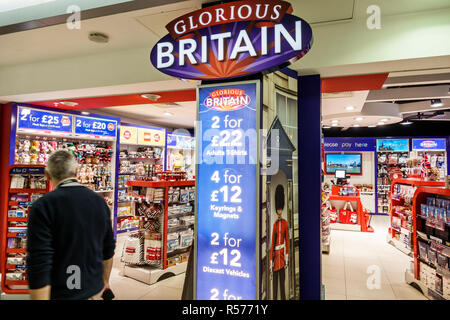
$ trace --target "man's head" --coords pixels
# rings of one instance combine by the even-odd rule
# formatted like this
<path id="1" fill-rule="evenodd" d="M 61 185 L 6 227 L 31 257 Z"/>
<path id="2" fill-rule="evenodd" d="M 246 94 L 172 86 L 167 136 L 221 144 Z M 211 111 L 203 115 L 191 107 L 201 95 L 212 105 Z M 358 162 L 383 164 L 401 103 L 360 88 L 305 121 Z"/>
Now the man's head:
<path id="1" fill-rule="evenodd" d="M 77 162 L 73 155 L 69 151 L 65 150 L 57 150 L 51 154 L 48 160 L 46 168 L 46 174 L 50 179 L 53 187 L 55 188 L 58 184 L 58 183 L 67 178 L 76 177 Z"/>
<path id="2" fill-rule="evenodd" d="M 282 185 L 278 185 L 276 188 L 275 193 L 275 207 L 278 218 L 281 218 L 282 216 L 283 211 L 285 202 L 284 188 Z"/>

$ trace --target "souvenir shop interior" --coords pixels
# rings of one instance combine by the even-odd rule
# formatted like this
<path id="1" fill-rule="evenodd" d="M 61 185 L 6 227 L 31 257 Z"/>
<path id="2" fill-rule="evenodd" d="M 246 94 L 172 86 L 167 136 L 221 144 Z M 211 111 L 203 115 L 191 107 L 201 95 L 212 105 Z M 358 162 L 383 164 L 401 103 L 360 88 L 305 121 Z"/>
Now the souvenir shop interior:
<path id="1" fill-rule="evenodd" d="M 193 239 L 195 188 L 195 181 L 193 121 L 185 128 L 173 127 L 185 124 L 176 116 L 172 121 L 173 125 L 153 125 L 127 117 L 121 117 L 104 110 L 97 114 L 94 110 L 67 110 L 47 107 L 42 102 L 41 105 L 13 104 L 11 108 L 11 141 L 8 159 L 9 163 L 6 239 L 2 253 L 1 261 L 5 268 L 1 280 L 3 294 L 20 297 L 27 294 L 26 267 L 25 263 L 27 220 L 30 204 L 52 188 L 44 175 L 44 168 L 50 154 L 57 149 L 66 149 L 73 153 L 78 163 L 77 176 L 79 182 L 104 197 L 111 211 L 111 220 L 117 243 L 111 282 L 112 289 L 117 299 L 138 299 L 132 292 L 140 292 L 143 299 L 180 299 L 189 252 Z M 169 277 L 164 283 L 163 289 L 153 291 L 162 285 L 150 286 Z"/>
<path id="2" fill-rule="evenodd" d="M 412 95 L 408 95 L 408 81 L 420 81 L 424 77 L 395 77 L 391 74 L 384 81 L 383 90 L 355 91 L 351 94 L 335 93 L 338 99 L 328 98 L 326 94 L 322 97 L 322 136 L 322 279 L 327 299 L 361 300 L 394 299 L 416 300 L 429 299 L 448 300 L 450 296 L 449 264 L 450 250 L 449 226 L 450 222 L 449 155 L 448 117 L 449 99 L 426 99 L 423 92 L 434 86 L 424 81 Z M 402 83 L 403 88 L 397 88 L 393 83 Z"/>

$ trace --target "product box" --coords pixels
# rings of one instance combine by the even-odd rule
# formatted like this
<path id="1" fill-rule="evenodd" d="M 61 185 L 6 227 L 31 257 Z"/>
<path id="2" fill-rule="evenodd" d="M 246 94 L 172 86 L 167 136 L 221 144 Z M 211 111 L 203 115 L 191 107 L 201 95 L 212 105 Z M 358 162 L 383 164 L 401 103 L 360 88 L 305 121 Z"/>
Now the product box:
<path id="1" fill-rule="evenodd" d="M 434 197 L 427 197 L 427 205 L 429 206 L 433 206 L 433 207 L 435 206 L 435 202 L 436 198 Z"/>
<path id="2" fill-rule="evenodd" d="M 419 257 L 426 262 L 428 262 L 428 251 L 430 247 L 427 243 L 420 241 L 418 241 L 419 253 Z"/>
<path id="3" fill-rule="evenodd" d="M 428 260 L 430 264 L 435 265 L 437 264 L 437 252 L 434 250 L 430 248 L 428 251 Z"/>
<path id="4" fill-rule="evenodd" d="M 426 204 L 422 204 L 420 205 L 421 207 L 421 214 L 420 212 L 421 217 L 426 219 L 428 216 L 428 206 Z"/>

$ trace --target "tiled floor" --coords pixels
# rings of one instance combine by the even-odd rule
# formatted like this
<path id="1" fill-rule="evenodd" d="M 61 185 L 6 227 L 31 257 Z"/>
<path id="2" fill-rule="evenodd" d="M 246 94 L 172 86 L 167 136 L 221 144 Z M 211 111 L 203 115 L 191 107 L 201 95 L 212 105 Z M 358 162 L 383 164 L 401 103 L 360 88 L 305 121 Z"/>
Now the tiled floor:
<path id="1" fill-rule="evenodd" d="M 372 216 L 371 225 L 375 228 L 375 233 L 366 233 L 347 231 L 332 230 L 330 254 L 322 254 L 322 279 L 325 286 L 325 298 L 331 300 L 366 300 L 389 299 L 410 300 L 427 299 L 417 290 L 404 282 L 404 273 L 412 259 L 387 243 L 386 236 L 389 221 L 387 216 Z M 179 300 L 181 297 L 185 274 L 181 274 L 151 285 L 146 284 L 120 275 L 120 258 L 125 236 L 121 235 L 118 239 L 110 285 L 118 300 L 151 300 L 155 299 Z M 379 286 L 372 280 L 378 274 Z M 373 285 L 374 289 L 369 289 L 368 283 Z"/>
<path id="2" fill-rule="evenodd" d="M 120 268 L 121 266 L 120 259 L 124 241 L 126 235 L 119 235 L 117 239 L 116 248 L 116 254 L 115 254 L 113 267 L 110 279 L 110 286 L 116 297 L 115 300 L 180 300 L 182 292 L 185 277 L 184 273 L 156 283 L 152 285 L 149 285 L 139 281 L 126 277 L 120 275 Z"/>
<path id="3" fill-rule="evenodd" d="M 330 254 L 322 254 L 322 281 L 325 286 L 325 298 L 331 300 L 375 300 L 379 299 L 388 300 L 427 300 L 424 296 L 416 289 L 405 283 L 404 274 L 412 259 L 387 243 L 386 236 L 390 217 L 384 216 L 373 216 L 371 222 L 375 233 L 365 233 L 349 231 L 332 230 L 331 239 Z"/>

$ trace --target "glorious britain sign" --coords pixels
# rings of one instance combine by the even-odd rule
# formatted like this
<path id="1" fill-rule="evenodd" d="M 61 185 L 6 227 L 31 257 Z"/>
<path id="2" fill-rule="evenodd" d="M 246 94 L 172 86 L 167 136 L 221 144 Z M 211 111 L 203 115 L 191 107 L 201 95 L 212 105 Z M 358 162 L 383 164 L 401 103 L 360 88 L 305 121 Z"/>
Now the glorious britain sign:
<path id="1" fill-rule="evenodd" d="M 245 76 L 260 72 L 271 72 L 279 68 L 283 68 L 301 58 L 310 50 L 312 42 L 312 30 L 307 22 L 291 14 L 293 10 L 291 4 L 285 1 L 273 0 L 251 0 L 249 1 L 238 1 L 207 7 L 182 16 L 168 23 L 166 27 L 169 33 L 155 44 L 151 52 L 150 59 L 155 68 L 166 74 L 180 78 L 201 80 L 226 79 Z"/>

